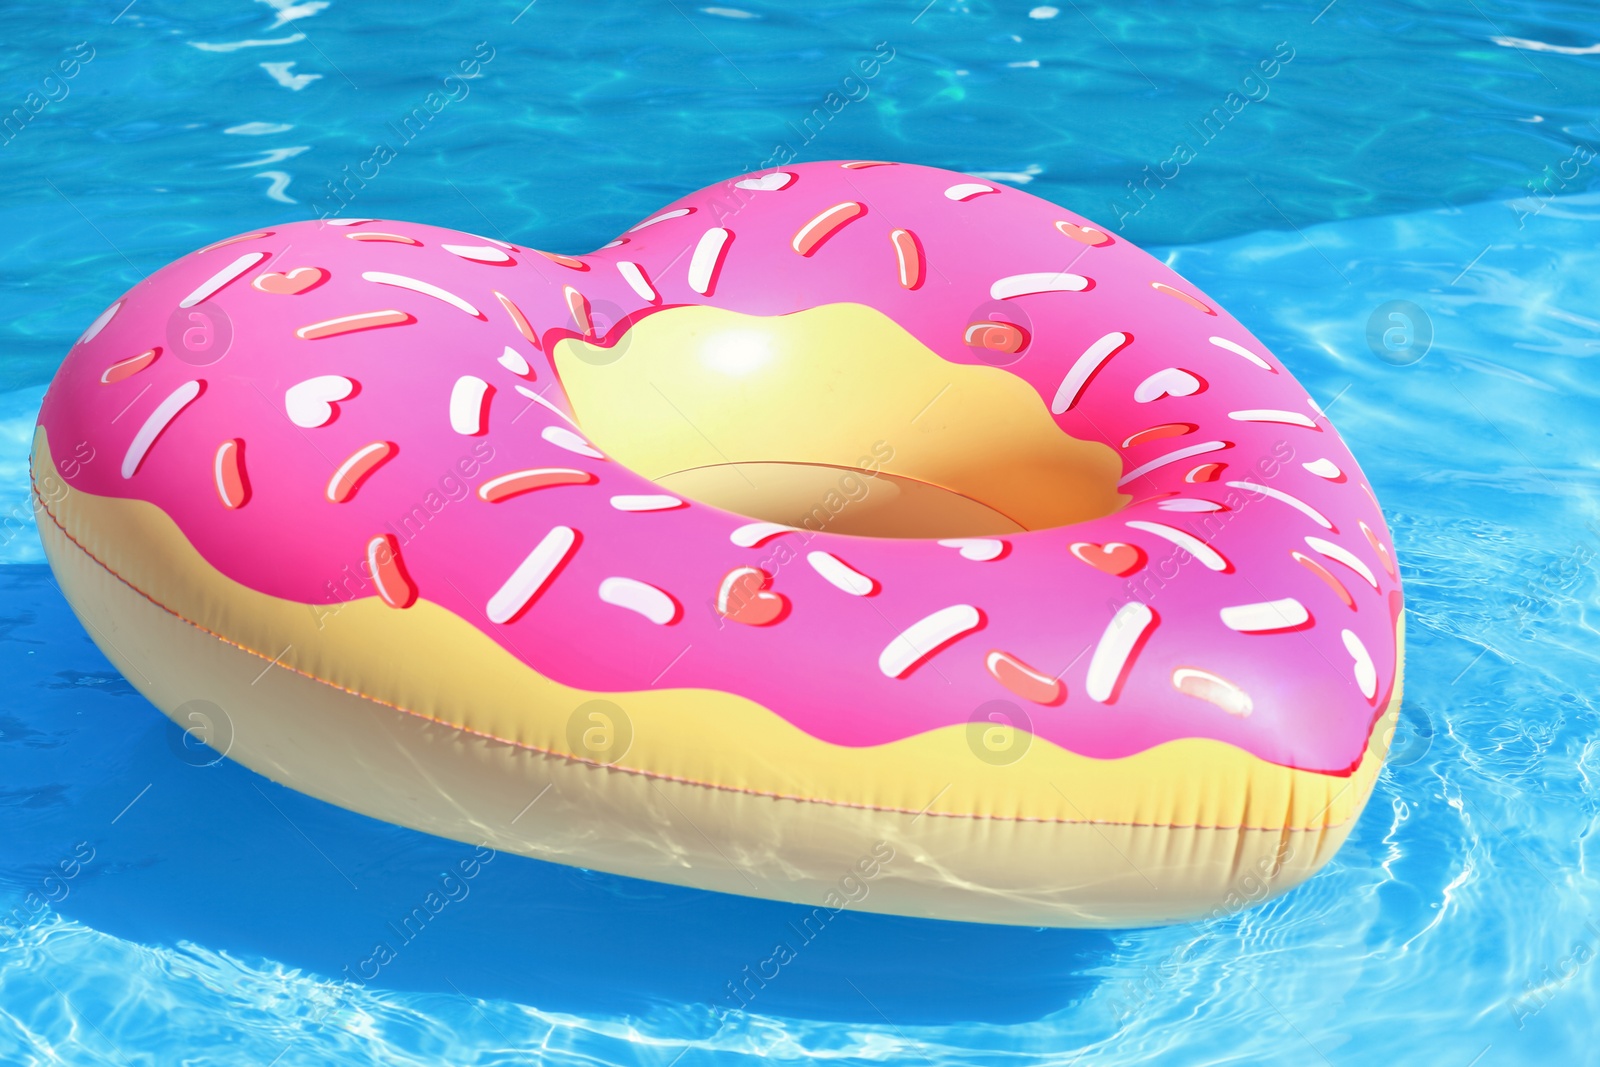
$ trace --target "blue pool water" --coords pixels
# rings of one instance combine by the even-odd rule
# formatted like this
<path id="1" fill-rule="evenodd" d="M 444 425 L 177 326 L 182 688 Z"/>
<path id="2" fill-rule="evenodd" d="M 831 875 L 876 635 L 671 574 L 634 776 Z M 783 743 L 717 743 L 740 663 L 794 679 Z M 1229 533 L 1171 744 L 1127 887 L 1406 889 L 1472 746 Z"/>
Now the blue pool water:
<path id="1" fill-rule="evenodd" d="M 1600 20 L 1586 4 L 1378 2 L 1034 6 L 939 0 L 903 4 L 512 1 L 465 6 L 115 1 L 108 4 L 8 4 L 0 62 L 0 117 L 36 92 L 55 98 L 0 135 L 0 217 L 10 244 L 0 266 L 0 888 L 0 1062 L 94 1064 L 738 1064 L 793 1060 L 954 1064 L 1489 1064 L 1590 1062 L 1600 1000 L 1599 777 L 1600 305 Z M 1287 362 L 1351 442 L 1390 516 L 1411 608 L 1404 724 L 1362 823 L 1323 875 L 1272 904 L 1198 925 L 1104 932 L 996 928 L 843 913 L 741 1012 L 725 987 L 771 951 L 796 909 L 498 856 L 374 978 L 363 960 L 471 848 L 368 820 L 293 793 L 191 744 L 113 670 L 81 631 L 43 565 L 26 494 L 25 446 L 44 386 L 73 339 L 111 298 L 166 261 L 225 234 L 306 216 L 432 91 L 454 97 L 361 192 L 356 209 L 585 251 L 682 192 L 762 164 L 785 142 L 802 158 L 895 158 L 988 174 L 1077 209 L 1157 252 L 1231 310 Z M 852 63 L 886 41 L 894 56 L 869 83 L 844 84 Z M 442 81 L 483 42 L 494 55 L 471 82 Z M 77 57 L 70 80 L 45 79 Z"/>

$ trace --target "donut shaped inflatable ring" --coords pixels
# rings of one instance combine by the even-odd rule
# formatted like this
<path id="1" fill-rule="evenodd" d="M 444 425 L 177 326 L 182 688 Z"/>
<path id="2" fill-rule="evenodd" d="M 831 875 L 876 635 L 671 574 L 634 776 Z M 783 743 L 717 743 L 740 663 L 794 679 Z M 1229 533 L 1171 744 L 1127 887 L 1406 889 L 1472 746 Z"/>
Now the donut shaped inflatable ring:
<path id="1" fill-rule="evenodd" d="M 595 253 L 575 257 L 426 225 L 353 217 L 274 225 L 214 243 L 157 271 L 96 317 L 63 363 L 40 412 L 32 467 L 42 535 L 56 576 L 88 632 L 128 679 L 181 726 L 264 776 L 356 811 L 440 835 L 608 872 L 816 906 L 1010 924 L 1120 926 L 1184 920 L 1267 898 L 1311 876 L 1344 841 L 1379 772 L 1400 699 L 1402 595 L 1390 535 L 1361 470 L 1316 404 L 1258 340 L 1176 272 L 1083 218 L 1015 189 L 919 165 L 813 162 L 727 180 L 652 214 Z"/>

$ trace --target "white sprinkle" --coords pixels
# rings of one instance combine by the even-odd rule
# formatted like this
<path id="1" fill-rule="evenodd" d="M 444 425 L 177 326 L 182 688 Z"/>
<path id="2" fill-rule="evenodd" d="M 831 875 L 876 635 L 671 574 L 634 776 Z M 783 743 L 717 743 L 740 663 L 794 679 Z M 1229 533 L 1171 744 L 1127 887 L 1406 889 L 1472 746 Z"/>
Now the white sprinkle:
<path id="1" fill-rule="evenodd" d="M 1105 335 L 1092 344 L 1074 363 L 1060 385 L 1051 404 L 1051 413 L 1059 415 L 1071 409 L 1077 402 L 1084 387 L 1089 379 L 1102 363 L 1128 343 L 1130 339 L 1125 333 L 1113 332 Z"/>
<path id="2" fill-rule="evenodd" d="M 782 533 L 797 532 L 794 527 L 770 522 L 755 522 L 738 527 L 730 535 L 730 540 L 734 545 L 745 548 L 754 547 L 767 539 Z"/>
<path id="3" fill-rule="evenodd" d="M 331 219 L 325 220 L 326 225 L 337 226 L 346 226 L 361 225 L 379 220 L 368 218 L 353 218 L 351 219 Z"/>
<path id="4" fill-rule="evenodd" d="M 981 617 L 976 608 L 962 604 L 941 609 L 912 624 L 893 639 L 879 656 L 879 669 L 886 677 L 897 678 L 945 644 L 980 625 Z"/>
<path id="5" fill-rule="evenodd" d="M 527 359 L 510 346 L 506 346 L 502 355 L 498 357 L 499 364 L 518 376 L 526 376 L 530 374 L 532 369 Z"/>
<path id="6" fill-rule="evenodd" d="M 605 458 L 603 453 L 596 449 L 575 432 L 564 427 L 548 426 L 541 431 L 541 436 L 545 441 L 574 453 L 597 459 Z"/>
<path id="7" fill-rule="evenodd" d="M 619 238 L 611 241 L 602 246 L 601 245 L 601 250 L 611 249 L 627 243 L 626 239 Z"/>
<path id="8" fill-rule="evenodd" d="M 350 379 L 339 375 L 321 375 L 300 382 L 285 390 L 285 411 L 290 420 L 302 428 L 318 428 L 332 420 L 335 413 L 332 403 L 349 398 L 354 391 L 355 385 Z"/>
<path id="9" fill-rule="evenodd" d="M 952 201 L 963 201 L 984 193 L 996 192 L 994 187 L 979 183 L 963 183 L 952 186 L 945 190 L 944 195 Z"/>
<path id="10" fill-rule="evenodd" d="M 202 383 L 198 380 L 192 380 L 180 386 L 165 398 L 148 417 L 129 445 L 121 467 L 121 474 L 124 479 L 130 479 L 137 471 L 155 440 L 173 419 L 200 394 Z"/>
<path id="11" fill-rule="evenodd" d="M 1141 404 L 1153 402 L 1166 396 L 1185 397 L 1192 395 L 1200 389 L 1200 383 L 1193 375 L 1179 368 L 1169 367 L 1149 376 L 1137 386 L 1134 392 L 1135 401 Z"/>
<path id="12" fill-rule="evenodd" d="M 541 540 L 488 602 L 485 613 L 494 624 L 503 624 L 511 620 L 537 595 L 554 572 L 572 551 L 576 538 L 575 532 L 568 526 L 556 526 Z"/>
<path id="13" fill-rule="evenodd" d="M 1296 412 L 1274 409 L 1250 409 L 1230 412 L 1229 418 L 1236 421 L 1249 422 L 1279 423 L 1314 428 L 1317 424 L 1307 416 Z"/>
<path id="14" fill-rule="evenodd" d="M 467 235 L 492 244 L 501 248 L 511 251 L 521 251 L 518 247 L 502 240 L 473 233 L 467 233 Z"/>
<path id="15" fill-rule="evenodd" d="M 78 340 L 77 344 L 83 344 L 93 340 L 104 328 L 118 312 L 123 303 L 120 299 L 100 313 Z"/>
<path id="16" fill-rule="evenodd" d="M 734 183 L 737 188 L 755 191 L 780 191 L 787 187 L 794 179 L 794 174 L 780 171 L 766 174 L 758 178 L 747 178 Z"/>
<path id="17" fill-rule="evenodd" d="M 182 308 L 190 308 L 203 302 L 267 257 L 266 252 L 250 252 L 241 256 L 209 278 L 182 300 L 178 306 Z"/>
<path id="18" fill-rule="evenodd" d="M 1209 338 L 1210 343 L 1245 358 L 1259 367 L 1272 371 L 1271 365 L 1259 356 L 1234 342 L 1214 336 Z"/>
<path id="19" fill-rule="evenodd" d="M 713 227 L 705 232 L 700 239 L 693 254 L 688 271 L 688 284 L 698 293 L 706 295 L 719 266 L 730 234 L 728 230 L 720 227 Z"/>
<path id="20" fill-rule="evenodd" d="M 1229 564 L 1223 556 L 1210 546 L 1187 532 L 1162 524 L 1138 520 L 1126 522 L 1128 527 L 1152 534 L 1166 540 L 1191 554 L 1210 570 L 1219 572 L 1227 570 Z"/>
<path id="21" fill-rule="evenodd" d="M 663 494 L 645 495 L 615 495 L 610 498 L 610 503 L 613 508 L 627 512 L 646 512 L 675 509 L 684 506 L 684 501 L 676 497 Z"/>
<path id="22" fill-rule="evenodd" d="M 1374 574 L 1363 561 L 1340 545 L 1315 536 L 1306 536 L 1306 543 L 1317 552 L 1344 565 L 1358 574 L 1374 588 L 1378 589 L 1378 583 Z"/>
<path id="23" fill-rule="evenodd" d="M 456 295 L 429 283 L 404 276 L 383 272 L 369 271 L 362 274 L 363 279 L 372 282 L 397 287 L 433 297 L 451 305 L 476 318 L 486 317 L 474 306 Z"/>
<path id="24" fill-rule="evenodd" d="M 1147 605 L 1133 600 L 1119 608 L 1106 627 L 1095 649 L 1087 672 L 1086 691 L 1090 698 L 1101 703 L 1108 703 L 1129 662 L 1135 646 L 1154 621 L 1154 613 Z"/>
<path id="25" fill-rule="evenodd" d="M 1344 645 L 1354 661 L 1354 675 L 1361 692 L 1370 701 L 1375 696 L 1377 687 L 1377 673 L 1372 658 L 1357 635 L 1348 629 L 1343 629 L 1341 634 Z"/>
<path id="26" fill-rule="evenodd" d="M 560 409 L 552 402 L 539 393 L 520 384 L 514 385 L 514 389 L 521 395 L 537 403 L 566 421 L 575 426 L 575 421 L 565 412 Z"/>
<path id="27" fill-rule="evenodd" d="M 1300 499 L 1279 490 L 1248 481 L 1231 481 L 1226 483 L 1229 487 L 1260 493 L 1294 507 L 1326 529 L 1333 530 L 1333 524 L 1314 508 Z"/>
<path id="28" fill-rule="evenodd" d="M 1303 624 L 1309 619 L 1309 613 L 1297 599 L 1291 597 L 1272 601 L 1225 607 L 1220 609 L 1220 616 L 1223 623 L 1232 630 L 1245 633 L 1266 632 L 1292 628 Z"/>
<path id="29" fill-rule="evenodd" d="M 1228 443 L 1220 441 L 1213 441 L 1184 447 L 1145 463 L 1126 474 L 1118 483 L 1119 488 L 1165 465 L 1203 454 L 1227 448 Z"/>
<path id="30" fill-rule="evenodd" d="M 639 264 L 629 261 L 619 261 L 617 265 L 619 272 L 635 293 L 644 299 L 652 303 L 659 302 L 661 298 L 649 281 Z"/>
<path id="31" fill-rule="evenodd" d="M 489 388 L 487 382 L 475 376 L 467 375 L 458 378 L 452 389 L 449 404 L 449 416 L 452 429 L 458 434 L 473 436 L 483 433 L 486 410 L 485 405 Z"/>
<path id="32" fill-rule="evenodd" d="M 957 538 L 938 540 L 941 546 L 958 549 L 962 558 L 974 561 L 991 561 L 1002 555 L 1005 549 L 1005 542 L 995 539 L 980 538 L 972 539 Z"/>
<path id="33" fill-rule="evenodd" d="M 1331 480 L 1336 480 L 1343 476 L 1339 467 L 1330 460 L 1324 457 L 1310 462 L 1302 463 L 1304 469 L 1316 476 Z"/>
<path id="34" fill-rule="evenodd" d="M 1089 282 L 1084 276 L 1063 272 L 1027 273 L 1000 278 L 991 285 L 991 298 L 998 300 L 1033 294 L 1052 292 L 1075 292 L 1084 290 Z"/>
<path id="35" fill-rule="evenodd" d="M 661 222 L 685 216 L 691 213 L 691 209 L 685 208 L 666 212 L 647 219 L 625 231 L 629 233 L 638 231 Z"/>
<path id="36" fill-rule="evenodd" d="M 1160 510 L 1172 512 L 1195 513 L 1206 513 L 1224 510 L 1223 506 L 1212 501 L 1189 498 L 1179 498 L 1160 501 L 1157 506 Z"/>
<path id="37" fill-rule="evenodd" d="M 667 625 L 677 617 L 678 605 L 670 595 L 656 587 L 635 579 L 623 577 L 609 577 L 600 582 L 599 597 L 604 602 L 636 612 L 657 625 Z"/>
<path id="38" fill-rule="evenodd" d="M 813 551 L 807 554 L 807 561 L 817 573 L 834 586 L 847 593 L 857 596 L 866 596 L 874 591 L 876 584 L 872 579 L 856 571 L 831 554 L 819 551 Z"/>
<path id="39" fill-rule="evenodd" d="M 445 244 L 440 246 L 446 251 L 466 260 L 492 264 L 511 262 L 511 258 L 505 251 L 493 246 L 473 246 Z"/>

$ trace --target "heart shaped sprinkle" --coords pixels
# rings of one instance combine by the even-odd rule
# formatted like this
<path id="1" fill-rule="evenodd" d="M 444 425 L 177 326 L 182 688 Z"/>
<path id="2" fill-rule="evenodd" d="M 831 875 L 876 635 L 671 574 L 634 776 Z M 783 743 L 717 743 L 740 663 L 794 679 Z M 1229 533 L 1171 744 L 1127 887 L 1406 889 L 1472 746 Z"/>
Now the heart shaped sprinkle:
<path id="1" fill-rule="evenodd" d="M 1136 546 L 1120 542 L 1101 543 L 1077 542 L 1070 545 L 1070 550 L 1077 559 L 1111 575 L 1121 577 L 1136 571 L 1145 564 L 1145 552 Z"/>
<path id="2" fill-rule="evenodd" d="M 262 292 L 280 295 L 299 295 L 312 289 L 326 281 L 329 275 L 326 270 L 316 267 L 299 267 L 285 273 L 270 272 L 260 275 L 252 282 L 252 286 Z"/>
<path id="3" fill-rule="evenodd" d="M 285 409 L 292 422 L 303 428 L 318 428 L 332 421 L 336 413 L 334 403 L 348 398 L 354 393 L 355 383 L 346 377 L 335 375 L 323 375 L 300 382 L 285 391 Z"/>
<path id="4" fill-rule="evenodd" d="M 767 590 L 772 578 L 758 567 L 742 566 L 730 570 L 723 578 L 719 586 L 716 603 L 718 613 L 733 621 L 752 626 L 766 625 L 778 620 L 785 612 L 787 603 L 781 595 Z"/>
<path id="5" fill-rule="evenodd" d="M 1092 227 L 1086 227 L 1064 221 L 1058 221 L 1054 224 L 1061 233 L 1081 243 L 1092 246 L 1098 246 L 1113 243 L 1113 238 L 1109 235 Z"/>
<path id="6" fill-rule="evenodd" d="M 1201 383 L 1197 377 L 1185 370 L 1169 367 L 1151 375 L 1137 386 L 1134 393 L 1134 399 L 1141 404 L 1152 402 L 1166 396 L 1177 397 L 1188 397 L 1200 391 Z"/>
<path id="7" fill-rule="evenodd" d="M 779 191 L 787 187 L 794 180 L 794 174 L 780 171 L 763 175 L 758 178 L 746 178 L 735 183 L 737 188 L 756 191 Z"/>

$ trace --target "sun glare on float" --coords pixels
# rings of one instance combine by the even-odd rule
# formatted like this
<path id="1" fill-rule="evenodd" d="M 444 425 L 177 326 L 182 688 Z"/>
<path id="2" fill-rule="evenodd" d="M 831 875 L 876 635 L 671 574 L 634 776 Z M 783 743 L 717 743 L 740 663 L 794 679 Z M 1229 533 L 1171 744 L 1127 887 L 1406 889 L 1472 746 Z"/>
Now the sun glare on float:
<path id="1" fill-rule="evenodd" d="M 770 335 L 764 331 L 740 329 L 716 333 L 707 338 L 701 347 L 700 358 L 705 367 L 730 377 L 741 378 L 750 376 L 766 367 L 774 357 Z"/>

